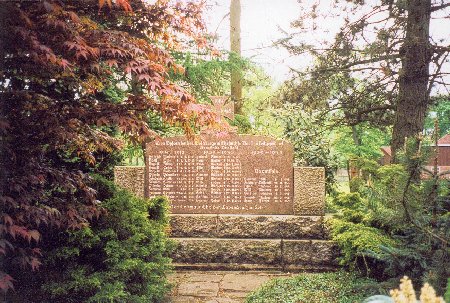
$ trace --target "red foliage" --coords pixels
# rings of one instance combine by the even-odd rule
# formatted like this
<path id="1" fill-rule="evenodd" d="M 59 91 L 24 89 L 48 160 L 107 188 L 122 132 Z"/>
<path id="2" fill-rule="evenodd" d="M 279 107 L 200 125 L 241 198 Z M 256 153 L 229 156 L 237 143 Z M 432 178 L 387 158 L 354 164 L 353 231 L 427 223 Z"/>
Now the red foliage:
<path id="1" fill-rule="evenodd" d="M 160 0 L 151 5 L 138 1 L 117 0 L 114 5 L 110 0 L 89 1 L 6 2 L 2 11 L 1 22 L 2 58 L 4 62 L 0 76 L 1 111 L 0 116 L 0 160 L 3 166 L 0 173 L 1 182 L 0 203 L 0 254 L 5 262 L 36 269 L 40 266 L 38 243 L 41 239 L 40 230 L 51 228 L 79 228 L 102 213 L 93 189 L 88 186 L 88 176 L 71 160 L 75 157 L 92 164 L 96 162 L 96 154 L 115 150 L 121 146 L 121 142 L 106 132 L 104 127 L 115 127 L 128 137 L 141 142 L 157 135 L 146 124 L 146 112 L 158 111 L 166 121 L 182 125 L 190 133 L 192 124 L 216 124 L 216 115 L 201 107 L 192 106 L 194 100 L 184 89 L 169 79 L 169 73 L 184 72 L 171 56 L 169 49 L 181 49 L 186 41 L 195 41 L 198 47 L 206 43 L 202 35 L 201 4 Z M 112 103 L 101 91 L 111 83 L 113 79 L 120 79 L 139 88 L 120 102 Z M 0 271 L 0 289 L 5 290 L 12 287 L 12 277 Z"/>

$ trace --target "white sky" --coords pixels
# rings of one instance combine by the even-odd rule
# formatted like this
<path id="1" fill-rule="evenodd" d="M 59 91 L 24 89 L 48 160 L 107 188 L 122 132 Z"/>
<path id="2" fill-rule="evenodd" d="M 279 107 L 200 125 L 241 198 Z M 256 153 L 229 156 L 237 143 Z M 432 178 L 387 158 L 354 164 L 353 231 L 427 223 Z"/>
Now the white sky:
<path id="1" fill-rule="evenodd" d="M 296 19 L 300 15 L 299 5 L 296 0 L 281 0 L 277 1 L 269 0 L 241 0 L 241 41 L 242 55 L 262 65 L 265 69 L 267 73 L 277 80 L 281 81 L 286 79 L 289 71 L 288 64 L 293 64 L 293 61 L 300 61 L 300 58 L 290 58 L 288 53 L 285 49 L 271 47 L 272 42 L 284 36 L 279 30 L 278 26 L 286 30 L 290 28 L 290 22 Z M 229 12 L 230 0 L 210 0 L 211 8 L 207 12 L 208 31 L 213 32 L 217 29 L 219 39 L 217 44 L 219 48 L 229 49 L 229 17 L 222 19 Z"/>
<path id="2" fill-rule="evenodd" d="M 285 49 L 271 46 L 274 41 L 285 36 L 279 28 L 291 33 L 290 23 L 298 18 L 301 14 L 302 5 L 307 6 L 317 1 L 309 0 L 303 0 L 301 5 L 297 0 L 241 0 L 241 39 L 242 55 L 262 65 L 268 74 L 274 78 L 278 83 L 289 78 L 289 66 L 296 68 L 301 68 L 309 65 L 310 57 L 306 56 L 291 57 Z M 223 18 L 229 12 L 230 0 L 208 0 L 209 8 L 206 13 L 208 31 L 213 33 L 217 30 L 218 38 L 217 47 L 229 50 L 229 17 Z M 318 20 L 323 20 L 317 26 L 324 29 L 323 35 L 311 36 L 302 38 L 308 42 L 320 39 L 332 39 L 335 33 L 340 27 L 342 20 L 333 18 L 321 19 L 319 16 Z M 445 21 L 439 20 L 432 20 L 430 29 L 434 37 L 449 40 L 450 36 L 450 18 Z M 321 5 L 330 6 L 331 0 L 322 0 Z M 450 15 L 450 8 L 440 15 Z"/>

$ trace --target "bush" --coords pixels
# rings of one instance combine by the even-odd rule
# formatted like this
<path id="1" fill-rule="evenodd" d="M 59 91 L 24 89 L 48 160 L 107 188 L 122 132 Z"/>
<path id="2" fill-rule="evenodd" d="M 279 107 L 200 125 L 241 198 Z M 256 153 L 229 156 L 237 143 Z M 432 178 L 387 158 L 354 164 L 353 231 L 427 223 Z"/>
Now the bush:
<path id="1" fill-rule="evenodd" d="M 365 278 L 359 278 L 355 275 L 342 271 L 337 272 L 306 274 L 301 274 L 293 278 L 277 279 L 272 280 L 260 288 L 249 295 L 246 300 L 247 303 L 294 303 L 298 302 L 317 303 L 346 303 L 361 302 L 364 298 L 380 291 L 373 280 Z"/>
<path id="2" fill-rule="evenodd" d="M 367 266 L 368 263 L 374 263 L 373 257 L 382 252 L 382 247 L 394 247 L 398 244 L 393 239 L 385 234 L 377 228 L 366 226 L 360 223 L 355 223 L 337 219 L 332 219 L 328 221 L 332 228 L 331 233 L 332 239 L 337 243 L 341 250 L 340 265 L 351 265 L 362 264 L 366 265 L 366 270 L 369 272 L 370 270 Z"/>
<path id="3" fill-rule="evenodd" d="M 366 183 L 365 180 L 360 177 L 353 177 L 349 182 L 349 188 L 350 192 L 359 192 L 359 191 L 365 184 Z"/>
<path id="4" fill-rule="evenodd" d="M 101 204 L 106 213 L 93 221 L 91 225 L 80 229 L 54 235 L 49 234 L 45 236 L 52 239 L 44 243 L 47 250 L 44 254 L 41 270 L 31 277 L 22 277 L 18 292 L 25 295 L 18 300 L 22 302 L 160 302 L 169 289 L 166 274 L 170 268 L 170 260 L 168 256 L 171 246 L 165 233 L 168 221 L 167 213 L 168 201 L 162 197 L 146 200 L 138 198 L 123 190 L 116 189 L 112 183 L 97 176 L 96 183 L 99 198 L 103 200 Z"/>
<path id="5" fill-rule="evenodd" d="M 449 185 L 446 181 L 440 180 L 436 177 L 425 180 L 416 179 L 417 172 L 408 172 L 408 168 L 413 164 L 400 164 L 378 167 L 372 163 L 360 166 L 371 173 L 367 183 L 361 182 L 354 187 L 357 192 L 335 196 L 330 206 L 335 212 L 335 218 L 327 221 L 330 226 L 332 239 L 336 241 L 342 251 L 341 264 L 365 271 L 373 277 L 384 280 L 397 279 L 404 275 L 411 277 L 415 283 L 431 283 L 438 293 L 442 294 L 445 288 L 450 266 L 450 251 L 447 240 L 450 236 L 450 219 L 447 206 Z"/>

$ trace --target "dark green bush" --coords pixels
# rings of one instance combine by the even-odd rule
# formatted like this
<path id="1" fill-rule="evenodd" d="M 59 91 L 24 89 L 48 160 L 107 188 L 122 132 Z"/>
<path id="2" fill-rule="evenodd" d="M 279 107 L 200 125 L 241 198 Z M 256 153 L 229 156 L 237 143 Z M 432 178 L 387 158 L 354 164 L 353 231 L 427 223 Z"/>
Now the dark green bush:
<path id="1" fill-rule="evenodd" d="M 170 260 L 168 256 L 171 246 L 165 232 L 168 221 L 167 213 L 168 201 L 163 197 L 158 197 L 151 200 L 140 199 L 123 190 L 118 189 L 110 182 L 97 176 L 96 186 L 101 203 L 105 210 L 105 214 L 94 220 L 91 225 L 81 229 L 53 235 L 49 234 L 43 239 L 48 239 L 45 244 L 47 250 L 44 254 L 41 270 L 31 277 L 22 277 L 24 285 L 17 293 L 24 294 L 17 301 L 24 302 L 160 302 L 169 289 L 166 274 L 170 268 Z"/>

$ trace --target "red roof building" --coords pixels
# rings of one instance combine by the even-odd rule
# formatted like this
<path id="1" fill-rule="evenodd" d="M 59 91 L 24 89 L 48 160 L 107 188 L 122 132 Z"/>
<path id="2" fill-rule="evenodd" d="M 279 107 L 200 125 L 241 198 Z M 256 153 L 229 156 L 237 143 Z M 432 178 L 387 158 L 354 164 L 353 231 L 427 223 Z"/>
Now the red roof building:
<path id="1" fill-rule="evenodd" d="M 450 146 L 450 134 L 448 134 L 438 140 L 438 146 Z"/>
<path id="2" fill-rule="evenodd" d="M 445 171 L 450 171 L 450 134 L 447 134 L 438 140 L 438 145 L 437 143 L 438 148 L 437 165 L 438 173 Z M 392 159 L 392 152 L 390 146 L 382 146 L 381 150 L 383 154 L 382 158 L 380 160 L 380 165 L 386 165 L 391 163 Z M 434 166 L 435 156 L 431 155 L 429 163 L 424 167 L 430 171 L 434 171 Z M 450 180 L 450 174 L 446 174 L 444 177 Z"/>

